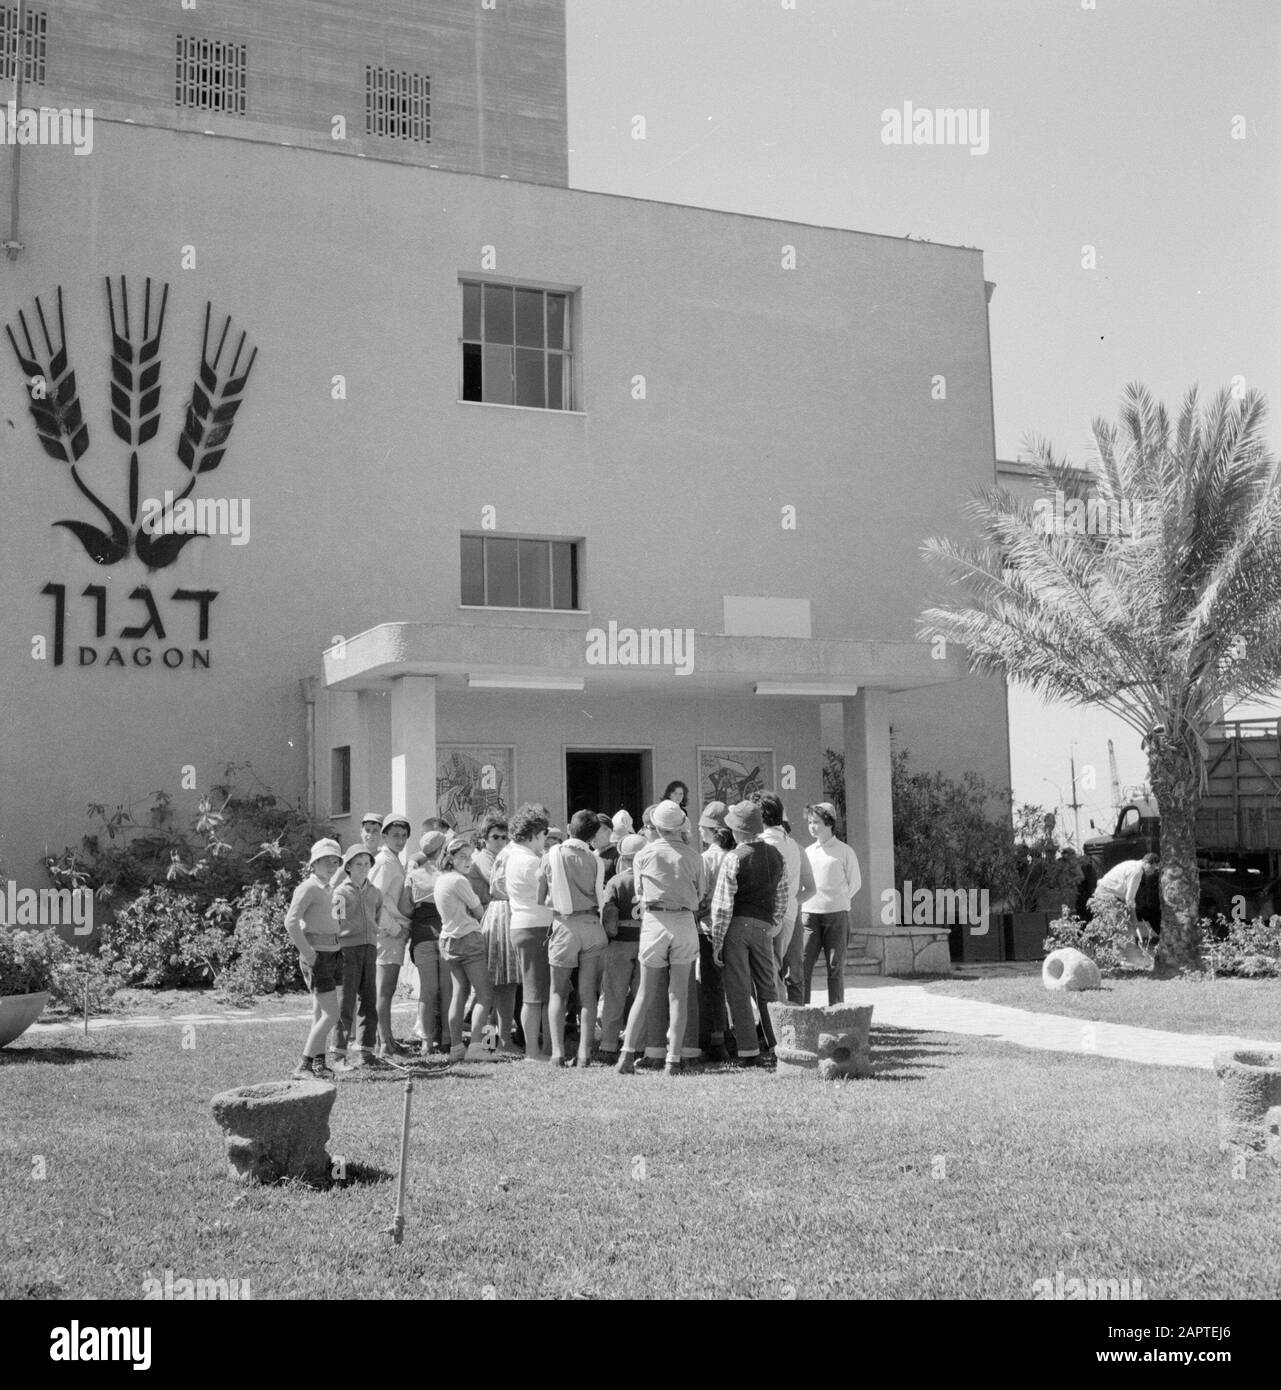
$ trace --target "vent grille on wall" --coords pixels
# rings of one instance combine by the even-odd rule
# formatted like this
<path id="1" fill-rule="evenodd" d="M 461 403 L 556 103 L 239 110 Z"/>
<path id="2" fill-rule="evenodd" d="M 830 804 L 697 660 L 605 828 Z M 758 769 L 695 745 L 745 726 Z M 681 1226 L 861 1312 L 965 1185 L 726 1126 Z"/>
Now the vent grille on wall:
<path id="1" fill-rule="evenodd" d="M 424 143 L 430 142 L 430 79 L 426 75 L 365 65 L 365 135 L 388 137 Z"/>
<path id="2" fill-rule="evenodd" d="M 246 44 L 179 35 L 177 39 L 175 101 L 177 106 L 244 116 L 246 109 Z"/>
<path id="3" fill-rule="evenodd" d="M 45 80 L 47 29 L 47 12 L 27 9 L 24 18 L 26 41 L 23 49 L 25 60 L 23 77 L 25 82 L 43 84 Z M 0 80 L 11 81 L 16 79 L 16 60 L 19 49 L 18 24 L 18 6 L 0 6 Z"/>

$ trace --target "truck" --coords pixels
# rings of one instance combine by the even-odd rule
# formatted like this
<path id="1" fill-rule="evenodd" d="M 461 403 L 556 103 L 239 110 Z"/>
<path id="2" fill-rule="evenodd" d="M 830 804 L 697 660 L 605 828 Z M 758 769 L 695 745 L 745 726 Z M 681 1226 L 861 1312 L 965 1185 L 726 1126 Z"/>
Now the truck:
<path id="1" fill-rule="evenodd" d="M 1200 917 L 1270 917 L 1281 898 L 1281 717 L 1221 721 L 1207 732 L 1206 779 L 1196 820 L 1197 861 L 1200 878 Z M 1101 875 L 1118 863 L 1160 850 L 1160 815 L 1155 799 L 1136 797 L 1120 807 L 1114 833 L 1086 840 L 1083 849 Z M 1159 890 L 1156 880 L 1145 880 L 1136 903 L 1136 915 L 1160 930 Z"/>

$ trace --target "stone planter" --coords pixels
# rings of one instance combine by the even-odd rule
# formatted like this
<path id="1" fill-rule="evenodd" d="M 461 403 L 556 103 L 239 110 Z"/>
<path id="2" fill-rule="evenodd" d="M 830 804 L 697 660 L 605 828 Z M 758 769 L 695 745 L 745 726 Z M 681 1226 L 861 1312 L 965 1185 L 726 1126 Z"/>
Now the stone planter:
<path id="1" fill-rule="evenodd" d="M 1221 1150 L 1264 1155 L 1281 1164 L 1281 1052 L 1241 1050 L 1216 1054 L 1213 1067 L 1220 1081 L 1219 1125 Z"/>
<path id="2" fill-rule="evenodd" d="M 1056 949 L 1046 957 L 1042 967 L 1042 979 L 1044 987 L 1050 991 L 1075 992 L 1102 988 L 1102 978 L 1097 964 L 1089 957 L 1075 948 L 1066 947 Z"/>
<path id="3" fill-rule="evenodd" d="M 290 1176 L 317 1182 L 328 1174 L 330 1161 L 326 1146 L 329 1136 L 329 1118 L 336 1096 L 336 1085 L 316 1079 L 300 1081 L 267 1082 L 226 1091 L 215 1096 L 211 1103 L 215 1120 L 225 1132 L 229 1176 L 242 1183 L 271 1182 Z"/>
<path id="4" fill-rule="evenodd" d="M 45 991 L 32 994 L 0 996 L 0 1048 L 17 1039 L 42 1013 L 49 999 L 49 993 Z"/>
<path id="5" fill-rule="evenodd" d="M 827 1006 L 786 1004 L 774 1002 L 769 1007 L 777 1039 L 777 1075 L 816 1074 L 825 1081 L 851 1076 L 861 1078 L 872 1076 L 869 1038 L 873 1006 Z"/>

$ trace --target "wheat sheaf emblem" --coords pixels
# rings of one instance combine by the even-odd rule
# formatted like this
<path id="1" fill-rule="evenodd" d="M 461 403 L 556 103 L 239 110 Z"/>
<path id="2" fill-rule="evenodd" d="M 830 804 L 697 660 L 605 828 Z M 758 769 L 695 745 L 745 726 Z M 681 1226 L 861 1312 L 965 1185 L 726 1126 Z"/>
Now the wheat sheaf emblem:
<path id="1" fill-rule="evenodd" d="M 89 488 L 77 469 L 91 442 L 69 356 L 61 286 L 56 290 L 56 335 L 38 296 L 34 303 L 35 336 L 23 311 L 5 329 L 22 372 L 37 436 L 47 456 L 70 465 L 71 480 L 106 522 L 106 528 L 77 518 L 53 522 L 75 535 L 90 556 L 101 566 L 119 563 L 133 550 L 149 570 L 172 566 L 186 544 L 207 531 L 168 529 L 173 505 L 190 497 L 200 477 L 220 465 L 257 353 L 242 330 L 232 348 L 232 319 L 226 315 L 219 330 L 214 324 L 212 303 L 206 302 L 200 361 L 177 442 L 177 459 L 191 476 L 153 527 L 139 525 L 140 473 L 139 450 L 157 435 L 160 424 L 161 342 L 169 289 L 167 282 L 155 292 L 151 278 L 146 278 L 139 321 L 136 290 L 132 324 L 128 286 L 122 275 L 116 287 L 106 278 L 111 339 L 110 366 L 110 409 L 113 432 L 128 448 L 127 521 Z"/>

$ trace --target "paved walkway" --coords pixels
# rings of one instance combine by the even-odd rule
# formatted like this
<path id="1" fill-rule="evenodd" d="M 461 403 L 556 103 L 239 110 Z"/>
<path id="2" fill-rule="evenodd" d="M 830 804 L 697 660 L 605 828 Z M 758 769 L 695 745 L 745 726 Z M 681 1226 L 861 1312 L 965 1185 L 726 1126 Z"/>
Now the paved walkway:
<path id="1" fill-rule="evenodd" d="M 1217 1052 L 1246 1048 L 1281 1051 L 1281 1042 L 1246 1039 L 1232 1036 L 1179 1033 L 1028 1011 L 981 1001 L 930 992 L 924 986 L 905 984 L 892 978 L 866 977 L 855 988 L 846 983 L 845 1003 L 874 1006 L 873 1024 L 988 1037 L 1034 1049 L 1093 1054 L 1142 1064 L 1210 1069 Z M 814 1002 L 826 1001 L 826 995 L 815 989 Z"/>
<path id="2" fill-rule="evenodd" d="M 987 1037 L 1034 1049 L 1090 1054 L 1143 1064 L 1210 1069 L 1217 1052 L 1245 1048 L 1281 1051 L 1281 1042 L 1246 1039 L 1232 1036 L 1180 1033 L 1045 1014 L 931 992 L 921 985 L 905 984 L 891 978 L 863 977 L 857 987 L 846 984 L 845 1003 L 874 1005 L 873 1023 L 928 1031 Z M 89 1031 L 194 1025 L 205 1026 L 244 1026 L 254 1024 L 288 1024 L 295 1027 L 310 1020 L 310 1010 L 268 1015 L 241 1015 L 225 1013 L 200 1013 L 91 1018 Z M 26 1035 L 82 1033 L 82 1022 L 33 1024 Z M 411 1016 L 415 1005 L 403 1000 L 393 1006 L 396 1012 Z M 813 1002 L 826 1003 L 826 993 L 816 987 Z"/>

